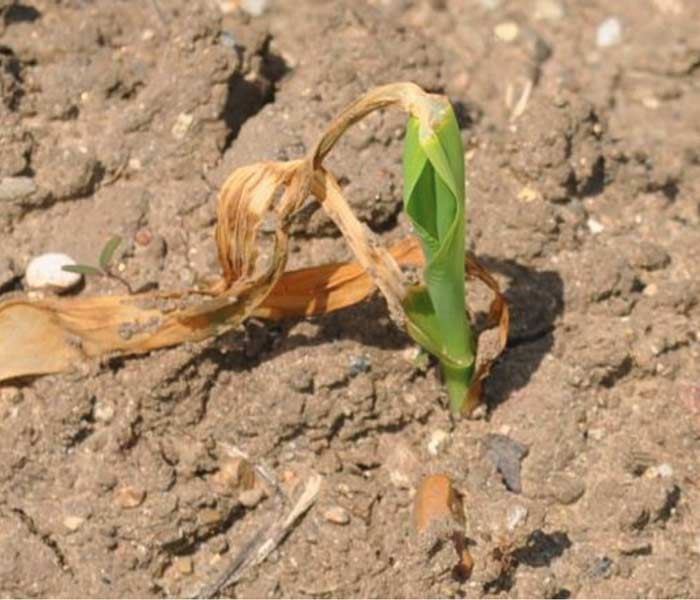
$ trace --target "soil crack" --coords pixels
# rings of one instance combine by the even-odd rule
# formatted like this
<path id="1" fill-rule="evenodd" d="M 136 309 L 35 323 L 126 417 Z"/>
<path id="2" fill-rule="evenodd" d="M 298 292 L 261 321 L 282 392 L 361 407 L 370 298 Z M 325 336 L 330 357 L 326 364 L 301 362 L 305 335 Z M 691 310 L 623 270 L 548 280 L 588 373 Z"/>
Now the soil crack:
<path id="1" fill-rule="evenodd" d="M 75 574 L 64 553 L 55 539 L 48 533 L 40 531 L 33 518 L 29 515 L 21 508 L 13 507 L 12 511 L 26 527 L 30 534 L 38 538 L 51 552 L 54 556 L 58 565 L 73 578 L 75 578 Z"/>

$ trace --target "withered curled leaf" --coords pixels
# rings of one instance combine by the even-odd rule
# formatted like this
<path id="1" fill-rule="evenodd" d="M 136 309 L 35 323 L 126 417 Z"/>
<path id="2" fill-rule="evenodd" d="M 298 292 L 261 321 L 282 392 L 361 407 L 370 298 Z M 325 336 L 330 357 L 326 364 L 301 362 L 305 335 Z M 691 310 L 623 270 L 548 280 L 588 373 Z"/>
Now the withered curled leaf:
<path id="1" fill-rule="evenodd" d="M 0 303 L 0 381 L 18 377 L 66 371 L 89 359 L 115 354 L 142 354 L 152 350 L 218 335 L 239 325 L 251 316 L 275 320 L 328 313 L 362 301 L 378 288 L 385 297 L 393 320 L 402 328 L 407 323 L 403 305 L 408 290 L 400 266 L 424 264 L 423 252 L 415 239 L 409 237 L 388 250 L 353 213 L 334 175 L 324 167 L 323 160 L 347 128 L 373 111 L 394 105 L 425 121 L 433 120 L 437 98 L 411 83 L 398 83 L 376 88 L 348 107 L 332 122 L 305 158 L 286 162 L 262 162 L 235 169 L 219 192 L 215 235 L 221 272 L 219 279 L 207 288 L 131 295 L 41 299 L 13 298 Z M 320 266 L 286 272 L 291 219 L 313 195 L 340 230 L 356 258 L 356 262 Z M 508 332 L 508 309 L 495 281 L 474 259 L 467 258 L 468 276 L 484 281 L 496 295 L 490 311 L 491 325 L 500 327 L 502 351 Z M 262 252 L 261 224 L 271 217 L 276 225 L 271 251 Z M 476 399 L 490 367 L 491 359 L 478 366 L 472 395 Z"/>

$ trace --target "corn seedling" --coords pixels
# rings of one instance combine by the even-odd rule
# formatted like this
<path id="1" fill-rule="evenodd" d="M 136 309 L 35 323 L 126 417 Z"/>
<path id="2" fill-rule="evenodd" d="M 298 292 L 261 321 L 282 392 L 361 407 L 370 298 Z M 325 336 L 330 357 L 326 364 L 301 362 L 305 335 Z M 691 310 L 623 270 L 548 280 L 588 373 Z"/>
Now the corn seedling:
<path id="1" fill-rule="evenodd" d="M 220 189 L 215 234 L 222 277 L 207 288 L 87 298 L 15 299 L 0 303 L 0 379 L 67 370 L 86 359 L 111 353 L 134 354 L 217 335 L 236 327 L 251 315 L 272 320 L 328 313 L 358 303 L 378 289 L 384 295 L 393 320 L 441 363 L 453 414 L 469 413 L 479 402 L 481 385 L 495 356 L 477 361 L 477 335 L 472 329 L 465 303 L 465 274 L 486 284 L 494 294 L 487 325 L 500 328 L 497 355 L 505 346 L 508 329 L 508 309 L 494 279 L 470 256 L 465 256 L 465 184 L 463 151 L 458 127 L 450 104 L 443 96 L 428 94 L 412 83 L 396 83 L 374 89 L 339 113 L 305 158 L 283 162 L 264 162 L 237 168 Z M 397 106 L 409 114 L 404 153 L 404 207 L 420 240 L 410 237 L 387 249 L 353 214 L 333 173 L 322 164 L 347 129 L 375 110 Z M 285 272 L 292 218 L 313 195 L 343 234 L 357 261 Z M 260 251 L 262 222 L 275 222 L 274 248 L 267 258 Z M 421 284 L 410 284 L 400 267 L 424 267 Z M 106 274 L 115 246 L 100 270 Z"/>

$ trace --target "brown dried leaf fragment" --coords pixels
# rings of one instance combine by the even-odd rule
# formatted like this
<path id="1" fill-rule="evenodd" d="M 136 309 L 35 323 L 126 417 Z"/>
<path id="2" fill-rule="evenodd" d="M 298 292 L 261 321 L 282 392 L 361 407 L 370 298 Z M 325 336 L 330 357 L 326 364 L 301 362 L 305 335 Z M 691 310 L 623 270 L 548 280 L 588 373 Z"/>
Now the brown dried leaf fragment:
<path id="1" fill-rule="evenodd" d="M 403 304 L 409 287 L 399 265 L 422 266 L 424 259 L 417 240 L 407 239 L 387 251 L 372 232 L 354 216 L 334 175 L 325 169 L 322 162 L 345 131 L 372 111 L 395 105 L 427 124 L 436 119 L 446 100 L 424 92 L 413 83 L 398 83 L 376 88 L 346 108 L 328 127 L 310 153 L 303 160 L 258 163 L 235 170 L 221 188 L 218 200 L 215 237 L 222 272 L 219 280 L 207 289 L 92 298 L 13 299 L 0 303 L 0 381 L 23 376 L 67 371 L 92 358 L 113 354 L 136 354 L 218 335 L 239 325 L 250 316 L 272 319 L 323 314 L 361 302 L 378 288 L 385 297 L 393 320 L 400 326 L 406 325 Z M 285 273 L 292 216 L 302 208 L 309 196 L 315 196 L 341 231 L 358 262 L 315 267 Z M 496 294 L 490 310 L 491 326 L 500 326 L 500 352 L 506 345 L 509 311 L 494 279 L 470 257 L 467 262 L 469 276 L 483 281 Z M 470 395 L 469 407 L 477 405 L 481 394 L 481 385 L 495 356 L 481 362 Z M 273 246 L 269 249 L 259 232 L 266 219 L 275 222 Z"/>

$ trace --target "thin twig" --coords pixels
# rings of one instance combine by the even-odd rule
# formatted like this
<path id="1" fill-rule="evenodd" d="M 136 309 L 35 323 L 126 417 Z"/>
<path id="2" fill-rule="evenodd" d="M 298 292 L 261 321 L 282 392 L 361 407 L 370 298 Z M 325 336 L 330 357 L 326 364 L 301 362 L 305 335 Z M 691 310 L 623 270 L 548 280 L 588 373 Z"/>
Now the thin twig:
<path id="1" fill-rule="evenodd" d="M 303 491 L 298 499 L 287 515 L 268 526 L 260 528 L 255 534 L 243 547 L 220 576 L 212 583 L 199 591 L 191 598 L 212 598 L 218 595 L 222 589 L 238 581 L 246 570 L 263 562 L 267 557 L 283 540 L 300 517 L 307 512 L 314 503 L 320 490 L 322 478 L 319 474 L 313 474 L 307 481 Z"/>

